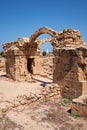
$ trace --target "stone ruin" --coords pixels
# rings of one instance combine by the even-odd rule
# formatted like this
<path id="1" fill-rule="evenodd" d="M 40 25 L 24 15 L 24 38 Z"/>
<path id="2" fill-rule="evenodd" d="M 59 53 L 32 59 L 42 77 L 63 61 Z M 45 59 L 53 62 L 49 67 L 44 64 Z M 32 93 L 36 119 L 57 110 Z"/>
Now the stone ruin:
<path id="1" fill-rule="evenodd" d="M 5 58 L 2 56 L 0 56 L 0 72 L 6 72 L 5 62 Z"/>
<path id="2" fill-rule="evenodd" d="M 19 38 L 17 41 L 9 43 L 5 43 L 3 46 L 4 52 L 4 56 L 6 60 L 6 76 L 10 78 L 17 81 L 31 81 L 31 75 L 36 75 L 36 76 L 41 73 L 42 69 L 41 60 L 40 46 L 45 42 L 49 42 L 52 44 L 53 48 L 53 55 L 54 55 L 52 59 L 53 59 L 53 82 L 59 85 L 60 85 L 61 95 L 65 97 L 74 98 L 78 97 L 83 94 L 87 94 L 87 46 L 82 39 L 82 37 L 79 31 L 71 29 L 65 29 L 61 32 L 57 32 L 47 27 L 45 27 L 38 29 L 31 37 L 27 38 Z M 41 40 L 38 40 L 38 37 L 42 34 L 48 34 L 52 37 L 50 38 L 51 39 L 47 38 Z M 48 64 L 50 64 L 50 57 L 48 60 Z"/>

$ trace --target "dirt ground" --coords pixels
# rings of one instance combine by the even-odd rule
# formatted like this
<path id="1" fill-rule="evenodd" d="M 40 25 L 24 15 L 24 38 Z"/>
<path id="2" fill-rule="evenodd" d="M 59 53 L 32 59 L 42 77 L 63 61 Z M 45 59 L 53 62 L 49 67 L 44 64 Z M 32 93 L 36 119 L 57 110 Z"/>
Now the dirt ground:
<path id="1" fill-rule="evenodd" d="M 7 111 L 4 111 L 3 107 L 7 107 L 7 102 L 8 104 L 15 101 L 13 100 L 19 95 L 28 94 L 29 92 L 36 91 L 40 89 L 43 87 L 42 83 L 49 83 L 53 82 L 48 79 L 42 78 L 38 80 L 37 79 L 35 83 L 21 82 L 17 82 L 9 81 L 2 77 L 2 75 L 1 73 L 0 80 L 0 130 L 87 130 L 87 118 L 76 115 L 72 115 L 70 112 L 71 105 L 71 101 L 69 101 L 66 99 L 61 99 L 53 100 L 55 99 L 49 100 L 44 100 L 40 102 L 29 104 L 31 105 L 21 105 L 13 108 Z"/>

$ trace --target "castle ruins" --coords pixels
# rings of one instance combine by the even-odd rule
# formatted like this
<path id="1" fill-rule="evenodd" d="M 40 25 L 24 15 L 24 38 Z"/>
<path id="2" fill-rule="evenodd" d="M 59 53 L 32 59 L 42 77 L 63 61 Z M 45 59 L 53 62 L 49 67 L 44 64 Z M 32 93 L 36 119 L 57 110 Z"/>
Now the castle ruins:
<path id="1" fill-rule="evenodd" d="M 71 29 L 65 29 L 61 32 L 57 32 L 47 27 L 43 27 L 43 28 L 38 29 L 35 33 L 30 36 L 32 37 L 26 38 L 20 38 L 16 41 L 15 42 L 5 43 L 3 46 L 4 52 L 4 56 L 6 60 L 6 76 L 10 78 L 17 81 L 31 81 L 31 75 L 37 75 L 41 73 L 43 69 L 41 59 L 40 49 L 41 45 L 45 42 L 49 42 L 52 44 L 53 48 L 53 55 L 54 55 L 51 60 L 50 58 L 46 61 L 48 61 L 48 65 L 50 64 L 50 60 L 52 61 L 53 59 L 53 69 L 51 65 L 51 67 L 49 71 L 52 72 L 53 70 L 53 82 L 61 86 L 61 95 L 65 96 L 66 97 L 70 97 L 74 98 L 87 93 L 87 46 L 82 39 L 82 37 L 79 31 Z M 47 38 L 40 40 L 38 40 L 38 37 L 42 34 L 48 34 L 52 37 L 51 38 Z"/>

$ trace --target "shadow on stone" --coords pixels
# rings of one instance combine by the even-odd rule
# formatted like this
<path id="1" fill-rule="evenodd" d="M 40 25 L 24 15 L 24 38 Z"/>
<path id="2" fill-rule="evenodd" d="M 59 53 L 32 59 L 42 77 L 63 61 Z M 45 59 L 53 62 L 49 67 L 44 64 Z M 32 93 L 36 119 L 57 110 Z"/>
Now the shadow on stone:
<path id="1" fill-rule="evenodd" d="M 53 82 L 46 82 L 35 78 L 31 78 L 34 80 L 41 83 L 40 85 L 44 87 L 48 84 L 51 84 Z"/>

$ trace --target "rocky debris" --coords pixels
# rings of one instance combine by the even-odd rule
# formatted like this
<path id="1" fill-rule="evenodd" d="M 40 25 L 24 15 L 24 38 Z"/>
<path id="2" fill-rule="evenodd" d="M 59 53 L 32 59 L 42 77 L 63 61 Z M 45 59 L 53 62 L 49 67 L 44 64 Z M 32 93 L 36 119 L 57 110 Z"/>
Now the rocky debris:
<path id="1" fill-rule="evenodd" d="M 67 105 L 63 105 L 59 104 L 61 103 L 63 99 L 59 99 L 55 101 L 55 102 L 51 100 L 52 101 L 48 101 L 41 103 L 35 103 L 31 105 L 24 105 L 11 109 L 13 110 L 8 111 L 1 116 L 0 117 L 0 126 L 1 130 L 11 130 L 9 129 L 16 130 L 39 130 L 37 129 L 46 130 L 69 130 L 71 129 L 76 130 L 80 129 L 82 130 L 86 130 L 87 126 L 87 122 L 86 118 L 79 117 L 77 118 L 69 115 L 72 115 L 67 112 L 68 108 L 69 110 L 69 105 L 67 108 Z"/>
<path id="2" fill-rule="evenodd" d="M 2 102 L 1 100 L 0 105 L 0 111 L 5 112 L 11 110 L 13 108 L 17 107 L 21 105 L 27 105 L 25 104 L 30 105 L 32 103 L 40 101 L 38 102 L 42 101 L 49 100 L 52 98 L 55 98 L 53 99 L 61 97 L 60 96 L 60 87 L 56 84 L 49 84 L 47 85 L 42 88 L 38 90 L 33 91 L 29 93 L 23 95 L 19 95 L 13 100 L 9 100 Z"/>
<path id="3" fill-rule="evenodd" d="M 87 117 L 87 95 L 83 95 L 77 98 L 72 100 L 72 104 L 71 109 L 73 114 L 76 114 L 82 116 Z"/>

